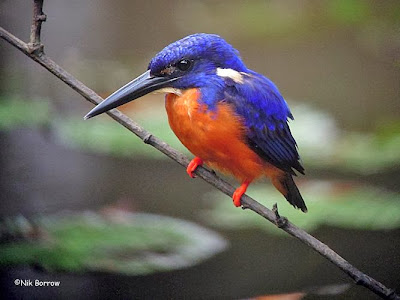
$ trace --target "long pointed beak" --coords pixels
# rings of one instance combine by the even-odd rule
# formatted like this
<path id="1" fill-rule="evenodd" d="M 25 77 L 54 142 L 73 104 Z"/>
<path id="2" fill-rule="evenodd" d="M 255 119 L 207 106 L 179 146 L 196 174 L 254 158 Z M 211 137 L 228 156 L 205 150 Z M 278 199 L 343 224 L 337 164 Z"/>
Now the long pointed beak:
<path id="1" fill-rule="evenodd" d="M 85 120 L 93 117 L 129 102 L 141 97 L 151 92 L 167 87 L 171 87 L 171 83 L 179 78 L 158 77 L 150 75 L 150 69 L 144 73 L 124 86 L 119 89 L 108 97 L 89 112 L 84 118 Z"/>

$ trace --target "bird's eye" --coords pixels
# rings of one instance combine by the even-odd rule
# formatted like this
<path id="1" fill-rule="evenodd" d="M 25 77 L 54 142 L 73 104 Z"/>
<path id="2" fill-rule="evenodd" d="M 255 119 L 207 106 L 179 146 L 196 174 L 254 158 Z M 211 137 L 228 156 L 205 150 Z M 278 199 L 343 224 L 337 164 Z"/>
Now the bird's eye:
<path id="1" fill-rule="evenodd" d="M 192 62 L 190 60 L 186 59 L 184 59 L 180 60 L 180 61 L 176 63 L 176 67 L 181 71 L 187 71 L 191 66 Z"/>

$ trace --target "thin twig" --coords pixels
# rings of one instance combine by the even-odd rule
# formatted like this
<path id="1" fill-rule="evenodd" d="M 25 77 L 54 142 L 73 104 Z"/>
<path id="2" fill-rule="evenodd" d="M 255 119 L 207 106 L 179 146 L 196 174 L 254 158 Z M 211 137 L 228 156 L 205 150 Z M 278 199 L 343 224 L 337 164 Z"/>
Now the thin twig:
<path id="1" fill-rule="evenodd" d="M 29 51 L 32 53 L 37 51 L 38 56 L 41 52 L 43 52 L 43 46 L 41 43 L 41 30 L 42 22 L 46 21 L 47 16 L 43 13 L 42 9 L 43 5 L 43 0 L 32 0 L 34 1 L 33 10 L 33 15 L 31 29 L 30 38 L 30 42 L 28 43 Z"/>
<path id="2" fill-rule="evenodd" d="M 358 284 L 363 286 L 385 299 L 393 299 L 400 300 L 400 297 L 392 290 L 388 288 L 376 280 L 360 271 L 326 245 L 305 231 L 295 226 L 285 218 L 280 216 L 276 208 L 272 211 L 245 194 L 242 198 L 243 207 L 251 210 L 268 220 L 282 230 L 297 238 L 337 266 Z M 43 0 L 34 0 L 34 11 L 30 44 L 26 44 L 4 29 L 0 26 L 0 37 L 40 64 L 49 71 L 93 104 L 99 104 L 103 99 L 94 92 L 63 69 L 41 51 L 31 51 L 32 47 L 40 47 L 40 27 L 45 18 L 42 10 Z M 117 110 L 114 109 L 106 113 L 116 121 L 143 140 L 147 144 L 152 146 L 186 168 L 189 161 L 184 155 L 171 147 L 163 141 L 156 137 L 126 116 Z M 198 176 L 227 195 L 231 197 L 234 191 L 234 187 L 219 177 L 213 172 L 201 167 L 195 171 Z"/>

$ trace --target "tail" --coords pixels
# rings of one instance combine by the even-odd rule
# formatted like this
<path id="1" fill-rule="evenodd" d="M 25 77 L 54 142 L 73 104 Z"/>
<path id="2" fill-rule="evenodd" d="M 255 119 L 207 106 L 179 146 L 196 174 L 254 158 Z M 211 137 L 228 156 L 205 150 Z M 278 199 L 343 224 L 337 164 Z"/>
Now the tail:
<path id="1" fill-rule="evenodd" d="M 291 174 L 287 173 L 284 173 L 280 176 L 278 176 L 271 178 L 273 185 L 284 195 L 288 202 L 296 208 L 300 208 L 303 212 L 307 212 L 307 208 L 305 203 L 295 183 Z"/>

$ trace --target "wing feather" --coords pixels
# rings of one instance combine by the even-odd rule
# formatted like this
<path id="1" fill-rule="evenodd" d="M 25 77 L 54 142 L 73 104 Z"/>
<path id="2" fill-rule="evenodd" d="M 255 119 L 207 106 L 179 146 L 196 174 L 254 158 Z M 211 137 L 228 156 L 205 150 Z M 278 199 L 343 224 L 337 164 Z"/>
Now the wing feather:
<path id="1" fill-rule="evenodd" d="M 246 136 L 248 145 L 262 158 L 277 167 L 285 171 L 295 175 L 294 170 L 304 174 L 304 169 L 299 161 L 300 159 L 297 149 L 297 145 L 292 135 L 287 121 L 293 117 L 286 102 L 273 82 L 258 73 L 252 72 L 243 74 L 243 82 L 239 83 L 231 81 L 227 83 L 228 88 L 225 90 L 224 101 L 228 102 L 234 107 L 237 114 L 244 120 L 247 130 Z"/>

